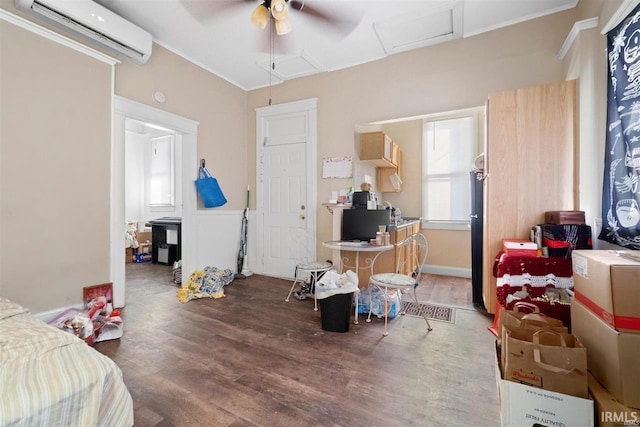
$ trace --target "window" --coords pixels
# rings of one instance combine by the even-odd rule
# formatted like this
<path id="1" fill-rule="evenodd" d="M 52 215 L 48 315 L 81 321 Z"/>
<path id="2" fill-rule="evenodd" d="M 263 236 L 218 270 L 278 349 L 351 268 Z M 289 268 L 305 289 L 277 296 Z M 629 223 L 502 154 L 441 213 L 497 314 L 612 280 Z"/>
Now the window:
<path id="1" fill-rule="evenodd" d="M 174 140 L 173 135 L 168 135 L 151 139 L 151 151 L 149 199 L 150 206 L 174 206 Z"/>
<path id="2" fill-rule="evenodd" d="M 422 187 L 423 195 L 423 218 L 428 222 L 458 223 L 465 224 L 469 221 L 470 203 L 469 173 L 472 169 L 473 161 L 478 151 L 479 118 L 483 113 L 483 107 L 458 112 L 428 117 L 424 120 L 423 131 L 423 183 Z"/>

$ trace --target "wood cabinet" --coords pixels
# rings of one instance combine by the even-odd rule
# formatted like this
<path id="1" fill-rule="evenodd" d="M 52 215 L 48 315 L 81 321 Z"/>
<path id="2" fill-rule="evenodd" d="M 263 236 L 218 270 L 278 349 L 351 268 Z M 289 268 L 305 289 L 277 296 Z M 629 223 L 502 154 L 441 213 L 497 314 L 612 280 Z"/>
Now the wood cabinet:
<path id="1" fill-rule="evenodd" d="M 399 149 L 396 143 L 387 135 L 381 131 L 376 132 L 369 132 L 360 134 L 360 159 L 366 161 L 379 167 L 397 167 L 398 150 Z"/>
<path id="2" fill-rule="evenodd" d="M 502 247 L 502 238 L 528 238 L 531 227 L 544 222 L 544 211 L 574 210 L 574 166 L 576 81 L 566 81 L 490 95 L 487 106 L 487 138 L 485 142 L 484 217 L 483 232 L 483 299 L 488 312 L 495 313 L 497 308 L 496 289 L 496 279 L 492 274 L 495 257 Z"/>
<path id="3" fill-rule="evenodd" d="M 395 186 L 391 183 L 394 176 L 401 177 L 401 149 L 388 135 L 381 131 L 369 132 L 360 134 L 360 160 L 369 162 L 377 167 L 377 189 L 381 192 L 397 192 L 401 191 L 401 185 Z"/>
<path id="4" fill-rule="evenodd" d="M 381 193 L 398 192 L 402 191 L 401 172 L 402 156 L 402 152 L 399 148 L 397 151 L 397 167 L 381 167 L 377 168 L 377 188 Z M 397 176 L 397 181 L 398 185 L 394 186 L 391 179 L 395 179 L 394 175 Z"/>

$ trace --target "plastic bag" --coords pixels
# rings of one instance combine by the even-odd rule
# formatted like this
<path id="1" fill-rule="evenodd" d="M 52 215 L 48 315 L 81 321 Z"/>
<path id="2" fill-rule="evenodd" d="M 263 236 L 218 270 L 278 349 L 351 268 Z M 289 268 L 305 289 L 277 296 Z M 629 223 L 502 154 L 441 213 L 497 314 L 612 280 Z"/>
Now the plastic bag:
<path id="1" fill-rule="evenodd" d="M 329 270 L 319 279 L 315 286 L 316 298 L 319 299 L 327 298 L 334 295 L 339 294 L 353 293 L 358 291 L 358 277 L 353 271 L 349 270 L 346 273 L 340 274 L 333 270 Z"/>
<path id="2" fill-rule="evenodd" d="M 402 304 L 402 294 L 399 290 L 388 291 L 388 300 L 385 300 L 384 291 L 374 286 L 370 286 L 370 287 L 361 291 L 358 300 L 358 314 L 368 314 L 371 306 L 371 313 L 379 317 L 384 316 L 385 310 L 388 314 L 388 318 L 395 318 L 401 310 Z"/>

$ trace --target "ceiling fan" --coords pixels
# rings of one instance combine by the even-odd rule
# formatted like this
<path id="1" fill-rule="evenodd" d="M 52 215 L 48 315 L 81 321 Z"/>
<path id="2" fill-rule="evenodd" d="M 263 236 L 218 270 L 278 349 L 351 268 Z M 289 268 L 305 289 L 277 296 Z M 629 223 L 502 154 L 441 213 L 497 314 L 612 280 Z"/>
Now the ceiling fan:
<path id="1" fill-rule="evenodd" d="M 253 24 L 260 29 L 266 29 L 273 17 L 272 23 L 278 35 L 284 35 L 290 33 L 292 28 L 289 18 L 290 12 L 312 18 L 328 25 L 328 30 L 336 30 L 344 36 L 350 33 L 361 21 L 362 13 L 358 8 L 351 7 L 338 12 L 334 6 L 327 6 L 328 2 L 321 0 L 314 1 L 294 0 L 260 0 L 260 2 L 253 10 L 250 17 Z M 243 7 L 249 3 L 256 3 L 256 0 L 228 0 L 224 1 L 180 0 L 197 20 L 209 19 L 214 16 L 221 16 L 225 10 Z"/>
<path id="2" fill-rule="evenodd" d="M 251 21 L 257 28 L 262 29 L 266 28 L 269 20 L 269 15 L 274 18 L 276 33 L 280 35 L 288 34 L 291 30 L 291 25 L 289 19 L 289 7 L 295 10 L 306 13 L 308 15 L 333 23 L 338 21 L 337 17 L 332 17 L 316 8 L 311 5 L 306 5 L 304 1 L 294 0 L 265 0 L 254 9 L 251 15 Z"/>

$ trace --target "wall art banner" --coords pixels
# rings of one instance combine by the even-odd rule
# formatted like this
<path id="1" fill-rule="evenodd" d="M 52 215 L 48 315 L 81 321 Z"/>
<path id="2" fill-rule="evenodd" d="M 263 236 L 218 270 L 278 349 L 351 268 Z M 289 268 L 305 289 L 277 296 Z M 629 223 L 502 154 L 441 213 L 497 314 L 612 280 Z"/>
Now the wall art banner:
<path id="1" fill-rule="evenodd" d="M 607 116 L 607 130 L 602 200 L 603 224 L 599 239 L 604 240 L 631 249 L 640 249 L 640 193 L 639 189 L 640 171 L 640 5 L 624 20 L 607 34 L 607 47 L 609 70 Z"/>

